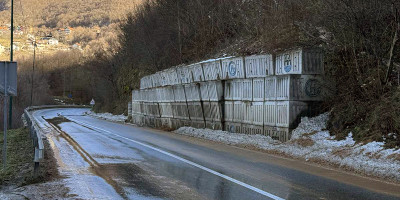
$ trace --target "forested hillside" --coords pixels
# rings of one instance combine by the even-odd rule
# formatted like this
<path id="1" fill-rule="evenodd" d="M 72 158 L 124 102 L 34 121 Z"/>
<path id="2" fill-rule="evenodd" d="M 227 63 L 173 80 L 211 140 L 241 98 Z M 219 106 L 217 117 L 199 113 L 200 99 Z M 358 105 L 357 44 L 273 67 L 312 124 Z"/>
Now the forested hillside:
<path id="1" fill-rule="evenodd" d="M 57 27 L 61 28 L 66 27 L 89 26 L 96 26 L 94 25 L 102 26 L 119 21 L 120 19 L 125 17 L 125 14 L 131 11 L 137 3 L 142 0 L 17 0 L 14 1 L 15 13 L 15 24 L 22 26 L 31 26 L 36 27 L 44 26 L 52 28 Z M 10 4 L 10 0 L 0 0 L 0 24 L 9 24 L 10 20 L 10 14 L 9 10 Z"/>
<path id="2" fill-rule="evenodd" d="M 132 12 L 137 4 L 140 4 L 141 0 L 14 0 L 14 46 L 14 58 L 18 63 L 18 87 L 19 95 L 13 100 L 13 126 L 18 128 L 22 123 L 20 116 L 25 107 L 32 105 L 54 104 L 52 96 L 73 96 L 75 103 L 87 102 L 87 99 L 92 98 L 92 84 L 87 77 L 91 77 L 91 72 L 85 69 L 83 63 L 93 59 L 95 54 L 101 54 L 105 56 L 113 55 L 118 45 L 119 24 L 125 20 L 128 13 Z M 0 60 L 6 60 L 10 58 L 9 52 L 10 42 L 10 0 L 0 0 L 0 49 L 8 49 L 0 52 Z M 57 41 L 56 45 L 43 44 L 42 37 L 49 37 Z M 33 42 L 41 43 L 36 47 L 35 71 L 33 71 Z"/>
<path id="3" fill-rule="evenodd" d="M 331 119 L 329 123 L 330 132 L 340 138 L 346 137 L 349 132 L 353 132 L 353 137 L 359 141 L 385 141 L 387 146 L 400 147 L 400 115 L 400 86 L 399 81 L 400 45 L 398 41 L 400 30 L 400 1 L 388 0 L 307 0 L 303 1 L 291 0 L 270 0 L 250 1 L 228 0 L 221 1 L 211 0 L 151 0 L 141 5 L 122 27 L 121 48 L 111 61 L 117 63 L 113 81 L 116 101 L 112 109 L 116 109 L 121 102 L 127 102 L 131 89 L 138 87 L 138 78 L 145 74 L 183 63 L 189 63 L 203 59 L 224 55 L 259 53 L 264 52 L 273 53 L 278 50 L 298 46 L 312 46 L 322 48 L 325 52 L 326 70 L 328 78 L 333 79 L 336 84 L 337 94 L 326 102 L 326 110 L 331 111 Z"/>

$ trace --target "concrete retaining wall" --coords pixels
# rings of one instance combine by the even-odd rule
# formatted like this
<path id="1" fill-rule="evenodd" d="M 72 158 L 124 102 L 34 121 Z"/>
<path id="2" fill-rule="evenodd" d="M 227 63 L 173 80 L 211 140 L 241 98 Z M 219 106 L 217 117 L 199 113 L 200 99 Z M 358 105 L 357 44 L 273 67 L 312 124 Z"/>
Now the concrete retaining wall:
<path id="1" fill-rule="evenodd" d="M 301 116 L 307 116 L 314 112 L 321 101 L 325 98 L 328 93 L 324 87 L 323 80 L 323 55 L 321 51 L 314 49 L 305 49 L 301 48 L 279 53 L 275 56 L 271 55 L 255 55 L 244 57 L 233 57 L 214 59 L 188 65 L 181 65 L 141 78 L 141 89 L 132 91 L 131 111 L 133 123 L 153 127 L 175 129 L 184 126 L 189 126 L 200 128 L 221 129 L 232 132 L 250 134 L 264 134 L 278 140 L 285 141 L 289 139 L 291 130 L 297 126 Z"/>

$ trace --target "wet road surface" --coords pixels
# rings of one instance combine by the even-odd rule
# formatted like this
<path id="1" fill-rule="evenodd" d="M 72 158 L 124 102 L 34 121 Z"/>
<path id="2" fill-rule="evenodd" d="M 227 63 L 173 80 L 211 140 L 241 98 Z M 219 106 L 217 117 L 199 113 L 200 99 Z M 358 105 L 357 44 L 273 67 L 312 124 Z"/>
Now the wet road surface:
<path id="1" fill-rule="evenodd" d="M 35 111 L 33 115 L 47 133 L 47 137 L 57 159 L 60 173 L 66 177 L 65 182 L 71 194 L 84 199 L 400 199 L 400 186 L 314 166 L 298 161 L 276 157 L 264 153 L 252 151 L 207 141 L 173 134 L 155 130 L 109 122 L 84 115 L 87 109 L 48 109 Z"/>

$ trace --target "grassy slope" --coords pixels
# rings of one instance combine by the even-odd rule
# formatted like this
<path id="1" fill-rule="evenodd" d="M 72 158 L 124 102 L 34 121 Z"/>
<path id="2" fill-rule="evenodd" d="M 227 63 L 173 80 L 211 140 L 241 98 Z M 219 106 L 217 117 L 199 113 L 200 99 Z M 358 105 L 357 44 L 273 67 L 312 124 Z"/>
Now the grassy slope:
<path id="1" fill-rule="evenodd" d="M 36 178 L 33 177 L 33 166 L 34 150 L 32 140 L 29 134 L 29 130 L 25 128 L 20 128 L 18 129 L 9 130 L 8 134 L 7 147 L 7 165 L 6 169 L 0 168 L 0 185 L 16 185 L 20 186 L 35 183 L 47 181 L 59 177 L 57 169 L 56 161 L 53 155 L 49 144 L 45 140 L 45 148 L 46 150 L 44 156 L 45 157 L 44 161 L 40 163 L 40 167 Z M 0 144 L 3 145 L 3 133 L 1 132 Z M 0 166 L 2 166 L 2 161 L 0 161 Z M 1 147 L 0 152 L 2 155 L 2 149 Z"/>
<path id="2" fill-rule="evenodd" d="M 9 130 L 8 134 L 7 151 L 7 166 L 5 169 L 1 168 L 0 171 L 0 181 L 2 185 L 8 182 L 13 182 L 24 183 L 32 180 L 33 166 L 33 154 L 34 156 L 32 140 L 30 138 L 28 129 L 24 128 Z M 0 142 L 3 146 L 3 133 L 1 133 L 1 137 Z M 2 147 L 0 151 L 2 154 Z M 3 164 L 1 160 L 1 167 Z"/>

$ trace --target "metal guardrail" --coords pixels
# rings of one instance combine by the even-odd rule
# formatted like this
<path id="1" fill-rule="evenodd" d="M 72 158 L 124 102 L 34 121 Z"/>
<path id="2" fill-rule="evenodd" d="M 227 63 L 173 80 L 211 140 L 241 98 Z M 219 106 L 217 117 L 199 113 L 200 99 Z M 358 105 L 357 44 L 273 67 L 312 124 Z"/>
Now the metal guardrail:
<path id="1" fill-rule="evenodd" d="M 27 127 L 29 127 L 30 131 L 30 135 L 33 141 L 34 147 L 34 174 L 36 175 L 39 168 L 39 164 L 44 158 L 44 144 L 42 138 L 43 134 L 43 130 L 40 127 L 35 119 L 32 115 L 31 112 L 37 110 L 45 109 L 58 108 L 91 108 L 90 106 L 68 105 L 47 105 L 45 106 L 33 106 L 29 107 L 24 110 L 24 116 L 27 123 Z"/>
<path id="2" fill-rule="evenodd" d="M 42 129 L 38 126 L 36 121 L 33 117 L 31 113 L 34 109 L 31 108 L 33 107 L 29 107 L 24 110 L 24 115 L 27 122 L 28 126 L 30 130 L 30 135 L 33 141 L 34 147 L 35 148 L 34 155 L 34 162 L 40 162 L 44 157 L 44 145 L 41 137 L 42 133 Z"/>

